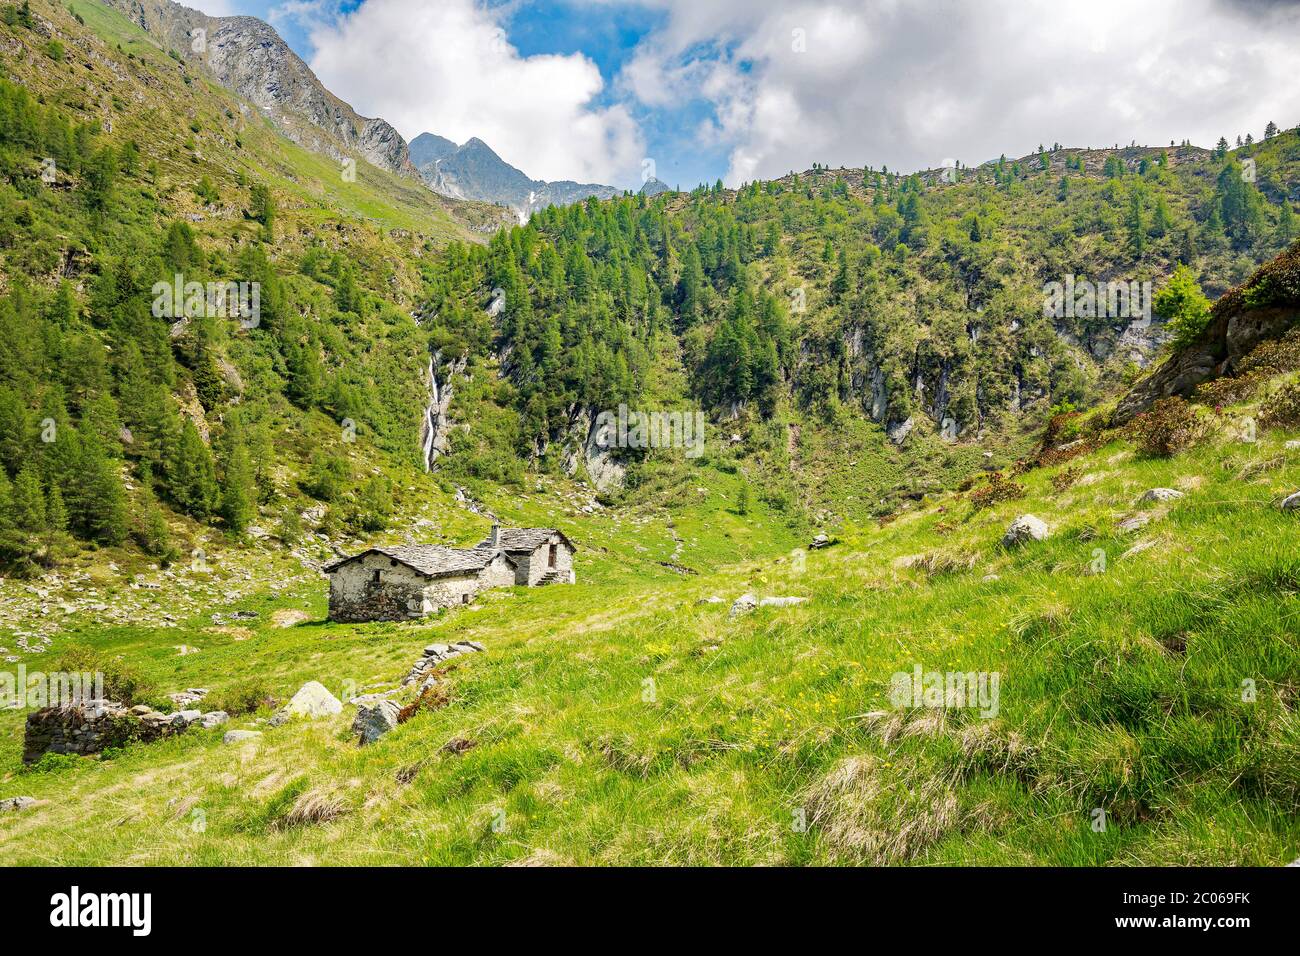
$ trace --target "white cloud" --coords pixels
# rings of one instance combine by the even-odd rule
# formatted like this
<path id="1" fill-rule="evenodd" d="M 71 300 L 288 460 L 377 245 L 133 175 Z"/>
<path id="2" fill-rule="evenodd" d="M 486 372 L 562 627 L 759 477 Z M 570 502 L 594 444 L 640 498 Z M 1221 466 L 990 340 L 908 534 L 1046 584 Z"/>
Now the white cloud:
<path id="1" fill-rule="evenodd" d="M 595 63 L 581 55 L 543 55 L 523 57 L 509 43 L 499 18 L 503 11 L 483 9 L 470 0 L 369 0 L 347 17 L 308 23 L 315 53 L 309 64 L 325 85 L 347 100 L 363 115 L 384 117 L 409 140 L 425 130 L 462 143 L 475 135 L 486 142 L 505 160 L 535 178 L 604 182 L 621 185 L 639 181 L 640 163 L 645 151 L 636 125 L 625 106 L 595 103 L 605 84 Z"/>
<path id="2" fill-rule="evenodd" d="M 747 0 L 643 0 L 667 12 L 666 26 L 646 39 L 618 80 L 620 90 L 652 107 L 700 96 L 713 104 L 719 119 L 700 128 L 730 152 L 729 184 L 821 163 L 887 166 L 905 170 L 933 167 L 950 155 L 968 163 L 1033 151 L 1039 143 L 1100 146 L 1133 141 L 1155 145 L 1186 138 L 1203 145 L 1252 130 L 1257 138 L 1270 119 L 1289 127 L 1300 121 L 1300 20 L 1296 3 L 1249 0 L 988 0 L 968 4 L 941 0 L 813 0 L 775 3 Z"/>

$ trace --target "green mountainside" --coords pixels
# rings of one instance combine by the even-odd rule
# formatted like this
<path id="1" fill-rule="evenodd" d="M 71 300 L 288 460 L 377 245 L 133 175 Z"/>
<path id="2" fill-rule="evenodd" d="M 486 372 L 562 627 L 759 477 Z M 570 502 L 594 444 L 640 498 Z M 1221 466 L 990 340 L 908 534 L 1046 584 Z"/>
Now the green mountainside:
<path id="1" fill-rule="evenodd" d="M 261 739 L 237 749 L 207 730 L 105 754 L 21 764 L 24 712 L 0 711 L 0 795 L 34 795 L 45 804 L 0 818 L 0 843 L 13 863 L 1284 863 L 1300 845 L 1296 526 L 1282 500 L 1300 484 L 1296 269 L 1300 134 L 1292 129 L 1240 147 L 1051 148 L 1023 158 L 921 173 L 818 167 L 768 182 L 611 198 L 540 210 L 521 226 L 499 207 L 441 197 L 411 175 L 305 148 L 290 115 L 273 119 L 109 4 L 21 2 L 0 6 L 0 649 L 6 666 L 102 668 L 132 704 L 200 685 Z M 375 542 L 475 543 L 492 521 L 559 528 L 577 544 L 577 586 L 500 590 L 416 624 L 331 625 L 321 564 Z M 309 679 L 343 697 L 398 681 L 428 643 L 470 639 L 488 648 L 441 671 L 441 690 L 375 746 L 357 749 L 350 716 L 270 728 L 264 720 Z M 961 710 L 890 705 L 891 676 L 913 669 L 1001 674 L 1001 712 L 985 721 Z M 599 422 L 617 410 L 704 413 L 703 447 L 605 448 Z M 1073 282 L 1152 284 L 1155 315 L 1044 314 L 1046 288 Z M 178 281 L 257 286 L 257 316 L 157 304 Z M 1030 513 L 1046 523 L 1046 540 L 1002 543 L 1009 522 Z M 743 596 L 806 599 L 750 609 Z"/>

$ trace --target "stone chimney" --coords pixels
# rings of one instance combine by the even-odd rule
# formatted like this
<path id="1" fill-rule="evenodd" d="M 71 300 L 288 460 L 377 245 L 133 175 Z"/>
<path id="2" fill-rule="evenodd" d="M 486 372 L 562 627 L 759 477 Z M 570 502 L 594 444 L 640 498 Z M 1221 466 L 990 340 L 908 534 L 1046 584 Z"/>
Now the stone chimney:
<path id="1" fill-rule="evenodd" d="M 500 526 L 498 522 L 493 521 L 488 539 L 488 543 L 490 547 L 495 549 L 499 547 L 499 538 Z"/>

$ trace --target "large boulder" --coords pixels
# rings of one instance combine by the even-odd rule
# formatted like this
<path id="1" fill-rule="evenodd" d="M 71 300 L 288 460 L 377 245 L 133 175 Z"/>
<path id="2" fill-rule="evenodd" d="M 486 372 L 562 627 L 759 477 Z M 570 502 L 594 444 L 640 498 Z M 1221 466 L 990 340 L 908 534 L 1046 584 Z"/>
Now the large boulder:
<path id="1" fill-rule="evenodd" d="M 1049 535 L 1049 529 L 1045 522 L 1033 515 L 1029 514 L 1017 517 L 1008 527 L 1002 539 L 1003 547 L 1015 547 L 1031 541 L 1040 541 L 1046 539 Z"/>
<path id="2" fill-rule="evenodd" d="M 279 725 L 294 717 L 302 717 L 313 719 L 340 714 L 344 705 L 318 681 L 309 681 L 300 688 L 285 706 L 273 717 L 273 724 Z"/>
<path id="3" fill-rule="evenodd" d="M 392 700 L 381 700 L 371 704 L 359 704 L 352 726 L 352 731 L 359 736 L 359 744 L 364 745 L 372 743 L 397 726 L 400 707 Z"/>

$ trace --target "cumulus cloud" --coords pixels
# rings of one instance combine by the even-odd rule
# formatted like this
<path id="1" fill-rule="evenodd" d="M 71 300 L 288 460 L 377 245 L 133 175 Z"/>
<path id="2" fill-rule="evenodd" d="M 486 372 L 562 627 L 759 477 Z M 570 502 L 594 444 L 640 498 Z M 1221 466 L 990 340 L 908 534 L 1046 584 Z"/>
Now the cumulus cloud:
<path id="1" fill-rule="evenodd" d="M 1300 5 L 1259 0 L 993 0 L 797 0 L 768 4 L 748 0 L 643 0 L 666 13 L 665 25 L 645 39 L 618 79 L 628 98 L 654 109 L 697 97 L 708 101 L 716 118 L 698 132 L 730 153 L 729 184 L 806 168 L 814 162 L 910 170 L 938 166 L 946 156 L 975 164 L 1002 154 L 1019 155 L 1058 141 L 1066 145 L 1161 144 L 1188 139 L 1203 145 L 1252 130 L 1257 138 L 1270 119 L 1289 127 L 1300 121 Z"/>
<path id="2" fill-rule="evenodd" d="M 503 159 L 535 178 L 606 182 L 618 185 L 637 182 L 644 149 L 637 125 L 625 105 L 599 103 L 605 82 L 597 66 L 583 54 L 522 56 L 509 42 L 501 19 L 504 8 L 485 8 L 469 0 L 369 0 L 347 16 L 319 18 L 308 25 L 314 52 L 309 64 L 326 86 L 345 98 L 362 114 L 386 118 L 409 140 L 425 130 L 462 143 L 475 135 L 489 144 Z"/>

